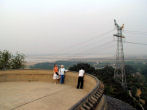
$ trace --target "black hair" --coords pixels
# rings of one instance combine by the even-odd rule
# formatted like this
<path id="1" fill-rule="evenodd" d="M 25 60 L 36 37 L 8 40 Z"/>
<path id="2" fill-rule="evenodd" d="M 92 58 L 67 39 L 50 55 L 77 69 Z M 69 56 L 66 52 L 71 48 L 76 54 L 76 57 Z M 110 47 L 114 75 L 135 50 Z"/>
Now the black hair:
<path id="1" fill-rule="evenodd" d="M 81 67 L 81 69 L 84 69 L 84 67 Z"/>
<path id="2" fill-rule="evenodd" d="M 56 65 L 58 64 L 54 64 L 54 68 Z"/>

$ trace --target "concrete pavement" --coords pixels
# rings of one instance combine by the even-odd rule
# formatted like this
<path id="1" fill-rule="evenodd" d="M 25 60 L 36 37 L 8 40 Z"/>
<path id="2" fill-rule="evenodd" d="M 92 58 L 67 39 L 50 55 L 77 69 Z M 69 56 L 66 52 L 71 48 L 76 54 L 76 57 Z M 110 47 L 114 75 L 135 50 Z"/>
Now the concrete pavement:
<path id="1" fill-rule="evenodd" d="M 83 90 L 78 90 L 74 87 L 67 85 L 63 85 L 45 82 L 1 82 L 0 85 L 0 110 L 60 110 L 66 110 L 76 103 L 77 102 L 88 93 L 89 92 L 87 92 Z"/>

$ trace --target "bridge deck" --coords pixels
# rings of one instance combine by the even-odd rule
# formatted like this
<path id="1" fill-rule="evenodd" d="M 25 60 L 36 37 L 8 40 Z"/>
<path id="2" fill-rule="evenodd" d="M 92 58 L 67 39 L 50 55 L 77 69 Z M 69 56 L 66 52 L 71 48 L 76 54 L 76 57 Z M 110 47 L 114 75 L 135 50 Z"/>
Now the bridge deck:
<path id="1" fill-rule="evenodd" d="M 0 85 L 0 110 L 60 110 L 66 110 L 76 103 L 78 101 L 88 93 L 86 91 L 77 89 L 71 86 L 65 85 L 55 84 L 44 82 L 1 82 Z"/>

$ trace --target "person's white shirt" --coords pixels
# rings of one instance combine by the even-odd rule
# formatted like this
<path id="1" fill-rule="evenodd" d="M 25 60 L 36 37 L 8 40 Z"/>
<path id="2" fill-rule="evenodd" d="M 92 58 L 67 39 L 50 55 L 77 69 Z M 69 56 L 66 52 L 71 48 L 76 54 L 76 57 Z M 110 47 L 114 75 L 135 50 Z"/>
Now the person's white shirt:
<path id="1" fill-rule="evenodd" d="M 79 77 L 83 77 L 85 72 L 82 68 L 80 71 L 79 69 Z"/>
<path id="2" fill-rule="evenodd" d="M 66 68 L 60 68 L 59 71 L 59 75 L 64 75 L 65 73 L 65 72 L 69 71 L 64 69 Z"/>

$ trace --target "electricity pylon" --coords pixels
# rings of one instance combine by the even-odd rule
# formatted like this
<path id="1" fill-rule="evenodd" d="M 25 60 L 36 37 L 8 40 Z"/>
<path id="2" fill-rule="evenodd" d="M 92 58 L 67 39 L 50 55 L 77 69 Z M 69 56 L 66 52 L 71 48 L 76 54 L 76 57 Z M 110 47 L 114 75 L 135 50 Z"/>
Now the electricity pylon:
<path id="1" fill-rule="evenodd" d="M 117 44 L 116 57 L 116 61 L 114 75 L 114 79 L 120 82 L 121 82 L 122 87 L 126 88 L 127 86 L 126 80 L 125 67 L 124 59 L 123 44 L 123 38 L 126 38 L 122 35 L 122 31 L 124 27 L 124 24 L 121 26 L 118 25 L 115 19 L 114 22 L 114 23 L 117 29 L 117 34 L 114 34 L 115 37 L 116 35 L 117 40 Z"/>

